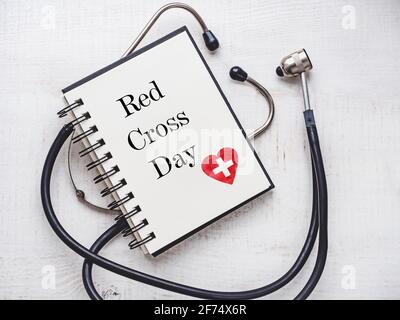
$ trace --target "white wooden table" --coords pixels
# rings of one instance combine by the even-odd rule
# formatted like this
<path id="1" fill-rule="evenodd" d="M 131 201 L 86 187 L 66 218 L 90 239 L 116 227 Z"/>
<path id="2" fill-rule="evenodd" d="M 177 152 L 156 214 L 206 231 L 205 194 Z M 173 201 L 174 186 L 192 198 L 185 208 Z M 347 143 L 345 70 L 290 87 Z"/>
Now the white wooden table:
<path id="1" fill-rule="evenodd" d="M 231 66 L 240 65 L 271 91 L 276 103 L 276 117 L 268 132 L 256 140 L 255 147 L 276 185 L 275 190 L 209 227 L 156 259 L 147 258 L 139 251 L 128 251 L 126 239 L 117 239 L 104 250 L 104 255 L 137 269 L 191 285 L 223 290 L 245 290 L 271 282 L 284 273 L 294 261 L 304 241 L 310 219 L 311 193 L 309 156 L 302 116 L 301 88 L 297 81 L 284 81 L 275 76 L 275 67 L 283 56 L 301 47 L 306 47 L 315 65 L 310 77 L 310 90 L 325 160 L 329 191 L 329 255 L 325 271 L 312 297 L 321 299 L 400 298 L 400 108 L 400 66 L 398 62 L 400 49 L 400 1 L 374 1 L 277 1 L 200 1 L 189 1 L 202 15 L 221 43 L 221 49 L 214 55 L 204 54 L 244 127 L 255 128 L 265 113 L 264 99 L 251 88 L 234 82 L 227 76 Z M 1 118 L 0 134 L 1 204 L 0 227 L 0 299 L 87 299 L 81 280 L 81 259 L 58 240 L 45 220 L 40 202 L 39 185 L 44 158 L 55 135 L 64 122 L 55 116 L 63 103 L 60 89 L 120 57 L 150 16 L 164 1 L 77 1 L 2 1 L 0 5 L 0 92 Z M 88 247 L 112 222 L 114 217 L 88 209 L 75 200 L 66 170 L 66 159 L 64 151 L 56 166 L 52 185 L 55 208 L 67 230 Z M 96 268 L 93 276 L 104 297 L 112 299 L 173 299 L 186 297 L 136 283 Z M 164 15 L 146 39 L 146 44 L 185 24 L 205 52 L 197 23 L 182 10 Z M 267 298 L 293 298 L 306 282 L 314 263 L 312 258 L 301 274 L 287 288 Z M 89 197 L 100 201 L 98 191 L 75 154 L 74 161 Z"/>

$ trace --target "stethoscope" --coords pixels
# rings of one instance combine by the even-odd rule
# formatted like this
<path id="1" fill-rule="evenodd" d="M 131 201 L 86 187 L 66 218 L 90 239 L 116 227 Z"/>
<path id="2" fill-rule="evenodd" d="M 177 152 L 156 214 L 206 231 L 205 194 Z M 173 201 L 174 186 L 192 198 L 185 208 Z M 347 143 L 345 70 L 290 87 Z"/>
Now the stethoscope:
<path id="1" fill-rule="evenodd" d="M 192 287 L 149 275 L 122 265 L 103 257 L 98 254 L 104 246 L 128 227 L 127 221 L 118 216 L 115 223 L 100 236 L 92 246 L 88 249 L 75 240 L 61 225 L 53 209 L 50 192 L 50 184 L 53 167 L 57 157 L 64 143 L 71 137 L 68 150 L 68 168 L 71 180 L 76 192 L 78 199 L 91 206 L 103 210 L 111 211 L 86 200 L 84 191 L 77 187 L 72 174 L 71 165 L 71 147 L 73 142 L 81 141 L 73 136 L 76 122 L 72 121 L 61 129 L 54 141 L 48 153 L 43 169 L 41 181 L 41 198 L 45 214 L 52 228 L 57 235 L 67 246 L 85 259 L 82 272 L 84 287 L 91 298 L 97 300 L 103 299 L 96 290 L 92 277 L 93 264 L 120 275 L 137 281 L 163 289 L 204 299 L 252 299 L 261 297 L 276 291 L 286 285 L 300 272 L 310 255 L 318 235 L 319 240 L 317 258 L 313 271 L 307 283 L 295 299 L 306 299 L 311 293 L 317 284 L 322 274 L 326 260 L 328 240 L 327 235 L 327 187 L 323 163 L 313 111 L 310 106 L 306 72 L 312 69 L 312 64 L 305 50 L 301 49 L 283 58 L 276 72 L 279 76 L 287 78 L 300 76 L 305 109 L 304 114 L 305 122 L 311 155 L 313 194 L 312 216 L 306 240 L 298 257 L 292 267 L 281 277 L 272 283 L 256 289 L 238 292 L 221 292 Z M 199 23 L 203 31 L 203 38 L 207 47 L 211 52 L 219 48 L 219 41 L 208 28 L 199 14 L 190 6 L 180 3 L 171 3 L 162 7 L 157 11 L 124 54 L 123 57 L 132 53 L 137 47 L 160 16 L 166 11 L 173 8 L 183 9 L 191 13 Z M 255 87 L 268 102 L 269 110 L 266 118 L 263 124 L 246 137 L 255 138 L 267 129 L 271 123 L 274 116 L 274 102 L 268 91 L 239 67 L 233 67 L 230 71 L 231 79 L 242 82 L 246 82 Z M 70 105 L 59 112 L 60 117 L 72 110 Z"/>

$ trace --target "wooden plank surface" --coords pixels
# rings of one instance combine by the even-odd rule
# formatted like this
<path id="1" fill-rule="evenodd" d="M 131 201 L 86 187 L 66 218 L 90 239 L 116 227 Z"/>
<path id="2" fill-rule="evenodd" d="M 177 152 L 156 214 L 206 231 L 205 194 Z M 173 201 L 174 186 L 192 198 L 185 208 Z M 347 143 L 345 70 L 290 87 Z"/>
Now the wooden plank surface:
<path id="1" fill-rule="evenodd" d="M 244 127 L 255 128 L 265 113 L 264 100 L 252 88 L 230 81 L 228 71 L 234 65 L 240 65 L 271 91 L 276 103 L 276 117 L 269 131 L 255 141 L 255 147 L 276 185 L 275 190 L 209 227 L 156 259 L 148 258 L 138 251 L 128 251 L 126 239 L 117 239 L 104 250 L 104 255 L 142 271 L 191 285 L 223 290 L 243 290 L 257 287 L 273 281 L 285 272 L 294 261 L 304 241 L 310 219 L 311 193 L 309 156 L 303 122 L 301 93 L 298 81 L 284 81 L 275 76 L 275 67 L 283 56 L 301 47 L 306 47 L 315 65 L 310 77 L 310 90 L 325 160 L 329 191 L 329 254 L 325 272 L 312 298 L 329 299 L 400 298 L 400 182 L 400 126 L 400 83 L 398 58 L 400 50 L 400 1 L 277 1 L 213 1 L 189 1 L 202 15 L 221 43 L 221 49 L 215 54 L 204 54 Z M 47 151 L 55 135 L 64 122 L 55 116 L 63 103 L 60 89 L 120 57 L 153 12 L 166 1 L 94 1 L 62 0 L 52 1 L 3 1 L 0 5 L 0 95 L 1 114 L 0 139 L 1 198 L 0 231 L 0 298 L 27 299 L 87 299 L 81 280 L 81 259 L 60 242 L 49 228 L 42 211 L 39 192 L 40 174 Z M 55 208 L 68 231 L 88 247 L 112 222 L 114 217 L 88 209 L 75 200 L 66 170 L 66 159 L 64 151 L 56 166 L 52 184 Z M 104 297 L 111 299 L 174 299 L 187 297 L 146 286 L 95 268 L 94 279 Z M 162 17 L 146 39 L 146 44 L 185 24 L 205 52 L 198 26 L 188 14 L 182 11 L 171 12 Z M 293 298 L 304 284 L 313 267 L 312 258 L 301 274 L 286 288 L 268 298 Z M 97 188 L 74 151 L 74 165 L 89 198 L 100 201 Z"/>

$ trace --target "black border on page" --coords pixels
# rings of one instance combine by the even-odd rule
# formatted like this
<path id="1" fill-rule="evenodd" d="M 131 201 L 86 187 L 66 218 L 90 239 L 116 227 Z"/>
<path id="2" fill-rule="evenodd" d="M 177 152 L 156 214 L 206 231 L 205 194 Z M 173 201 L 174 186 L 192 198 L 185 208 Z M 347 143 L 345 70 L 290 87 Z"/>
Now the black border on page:
<path id="1" fill-rule="evenodd" d="M 253 152 L 256 159 L 262 169 L 270 184 L 268 188 L 239 204 L 227 211 L 191 231 L 151 254 L 154 258 L 177 244 L 193 235 L 202 229 L 213 223 L 228 214 L 265 193 L 275 187 L 252 145 L 249 141 L 243 128 L 222 90 L 210 69 L 187 27 L 183 26 L 154 42 L 142 48 L 137 50 L 130 54 L 82 79 L 63 89 L 62 92 L 66 93 L 79 86 L 99 76 L 112 69 L 137 56 L 170 39 L 184 32 L 186 32 L 193 45 L 204 64 L 218 90 L 223 98 L 229 110 L 241 131 L 249 146 Z"/>

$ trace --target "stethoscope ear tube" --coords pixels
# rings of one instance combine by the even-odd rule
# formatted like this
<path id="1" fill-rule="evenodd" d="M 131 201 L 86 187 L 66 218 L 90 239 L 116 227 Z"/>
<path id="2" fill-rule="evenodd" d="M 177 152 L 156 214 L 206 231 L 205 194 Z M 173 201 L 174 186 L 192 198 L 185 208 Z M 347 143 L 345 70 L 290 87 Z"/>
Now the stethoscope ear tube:
<path id="1" fill-rule="evenodd" d="M 43 208 L 50 225 L 59 238 L 70 248 L 85 259 L 83 270 L 83 276 L 85 287 L 92 299 L 100 299 L 101 297 L 96 291 L 93 284 L 91 274 L 93 263 L 105 269 L 128 278 L 163 289 L 204 299 L 251 299 L 258 298 L 273 292 L 281 288 L 291 281 L 301 270 L 311 253 L 319 228 L 319 243 L 317 259 L 312 275 L 303 289 L 294 299 L 306 299 L 318 283 L 325 264 L 327 253 L 327 189 L 324 169 L 317 131 L 312 111 L 308 109 L 305 113 L 306 125 L 311 154 L 313 174 L 313 207 L 311 223 L 305 243 L 298 257 L 292 267 L 281 278 L 270 284 L 256 289 L 239 292 L 221 292 L 192 287 L 156 277 L 128 268 L 103 257 L 97 254 L 103 246 L 126 228 L 126 221 L 120 220 L 106 231 L 95 243 L 90 250 L 78 243 L 62 226 L 57 218 L 52 205 L 50 188 L 51 176 L 54 164 L 61 148 L 73 131 L 73 125 L 69 124 L 62 128 L 52 145 L 46 158 L 41 180 L 41 196 Z"/>

